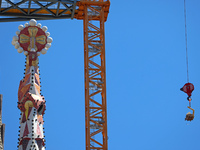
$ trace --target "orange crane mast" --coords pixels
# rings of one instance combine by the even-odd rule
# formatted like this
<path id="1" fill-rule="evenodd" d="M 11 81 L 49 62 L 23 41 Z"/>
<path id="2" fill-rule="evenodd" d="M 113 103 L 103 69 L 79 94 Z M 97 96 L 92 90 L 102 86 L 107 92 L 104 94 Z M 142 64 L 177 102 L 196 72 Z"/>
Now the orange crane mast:
<path id="1" fill-rule="evenodd" d="M 97 1 L 99 2 L 93 1 L 89 1 L 85 0 L 78 3 L 79 9 L 78 16 L 77 14 L 77 19 L 84 19 L 84 58 L 85 66 L 84 64 L 85 76 L 85 119 L 86 123 L 85 127 L 86 133 L 86 150 L 108 150 L 107 123 L 106 88 L 106 76 L 105 53 L 105 39 L 104 22 L 106 21 L 110 5 L 109 1 L 104 2 L 103 0 Z"/>
<path id="2" fill-rule="evenodd" d="M 60 0 L 62 1 L 54 0 L 39 0 L 19 1 L 14 3 L 12 0 L 0 0 L 0 15 L 5 17 L 4 18 L 0 18 L 0 22 L 25 21 L 33 18 L 38 20 L 61 19 L 75 18 L 83 21 L 84 31 L 84 62 L 85 84 L 85 119 L 86 141 L 86 150 L 108 150 L 107 122 L 106 89 L 106 74 L 105 51 L 105 32 L 104 25 L 106 21 L 109 12 L 110 2 L 109 0 Z M 2 5 L 6 2 L 7 4 L 6 6 Z"/>

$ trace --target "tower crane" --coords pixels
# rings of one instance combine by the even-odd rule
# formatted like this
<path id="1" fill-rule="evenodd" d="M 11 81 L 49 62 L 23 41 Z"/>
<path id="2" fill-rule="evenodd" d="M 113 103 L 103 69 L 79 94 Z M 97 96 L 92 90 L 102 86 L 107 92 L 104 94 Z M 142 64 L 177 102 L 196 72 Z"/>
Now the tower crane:
<path id="1" fill-rule="evenodd" d="M 85 120 L 86 142 L 86 150 L 108 150 L 107 121 L 107 117 L 106 94 L 106 74 L 105 51 L 105 37 L 104 24 L 107 20 L 108 12 L 109 14 L 110 0 L 0 0 L 0 15 L 3 18 L 0 18 L 0 22 L 27 21 L 31 19 L 41 20 L 60 19 L 74 19 L 83 20 L 84 34 L 84 63 L 85 85 Z"/>

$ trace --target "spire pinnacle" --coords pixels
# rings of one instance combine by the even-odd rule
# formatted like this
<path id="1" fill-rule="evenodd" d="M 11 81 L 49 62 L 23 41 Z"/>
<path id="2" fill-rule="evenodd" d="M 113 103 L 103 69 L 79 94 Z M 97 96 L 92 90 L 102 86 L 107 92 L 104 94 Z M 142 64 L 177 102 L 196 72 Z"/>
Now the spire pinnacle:
<path id="1" fill-rule="evenodd" d="M 35 150 L 45 150 L 43 124 L 44 124 L 43 117 L 44 113 L 46 109 L 46 103 L 45 98 L 41 95 L 40 90 L 41 85 L 40 84 L 39 69 L 38 65 L 39 61 L 38 57 L 41 54 L 46 54 L 48 50 L 51 46 L 53 39 L 49 37 L 50 33 L 46 31 L 49 29 L 45 26 L 43 26 L 35 20 L 31 19 L 29 23 L 25 23 L 25 25 L 19 25 L 18 30 L 13 38 L 12 43 L 20 54 L 23 52 L 26 57 L 26 62 L 25 77 L 20 82 L 18 93 L 18 107 L 21 111 L 20 126 L 19 142 L 18 149 L 29 150 L 33 148 L 33 146 Z"/>

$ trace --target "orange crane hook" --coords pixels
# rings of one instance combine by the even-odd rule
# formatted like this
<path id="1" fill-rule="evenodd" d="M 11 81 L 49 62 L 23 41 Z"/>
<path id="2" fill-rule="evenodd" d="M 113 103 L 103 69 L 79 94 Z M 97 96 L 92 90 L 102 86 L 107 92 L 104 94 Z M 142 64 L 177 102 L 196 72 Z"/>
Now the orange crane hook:
<path id="1" fill-rule="evenodd" d="M 191 114 L 189 111 L 186 115 L 186 116 L 185 120 L 190 121 L 192 121 L 194 118 L 194 113 L 196 111 L 189 106 L 187 107 L 194 112 Z"/>

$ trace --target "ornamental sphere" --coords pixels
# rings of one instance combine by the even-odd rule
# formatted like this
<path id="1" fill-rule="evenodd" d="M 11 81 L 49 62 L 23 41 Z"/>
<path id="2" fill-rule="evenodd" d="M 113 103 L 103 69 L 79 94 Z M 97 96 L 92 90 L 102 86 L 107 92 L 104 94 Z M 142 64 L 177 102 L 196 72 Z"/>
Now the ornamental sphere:
<path id="1" fill-rule="evenodd" d="M 37 22 L 35 19 L 31 19 L 29 22 L 30 26 L 36 26 Z"/>
<path id="2" fill-rule="evenodd" d="M 47 43 L 45 47 L 47 48 L 47 49 L 51 47 L 51 43 Z"/>
<path id="3" fill-rule="evenodd" d="M 26 22 L 24 26 L 27 27 L 30 25 L 27 23 Z"/>
<path id="4" fill-rule="evenodd" d="M 36 52 L 35 48 L 33 48 L 29 51 L 33 52 Z"/>
<path id="5" fill-rule="evenodd" d="M 37 56 L 40 56 L 41 53 L 39 52 L 37 52 Z"/>
<path id="6" fill-rule="evenodd" d="M 14 47 L 17 41 L 12 40 L 12 44 Z"/>
<path id="7" fill-rule="evenodd" d="M 16 31 L 16 35 L 19 35 L 21 33 L 18 31 Z"/>
<path id="8" fill-rule="evenodd" d="M 47 52 L 47 50 L 46 49 L 42 49 L 41 53 L 44 54 L 48 53 Z"/>
<path id="9" fill-rule="evenodd" d="M 16 41 L 15 47 L 17 50 L 20 46 L 18 42 L 17 43 Z"/>
<path id="10" fill-rule="evenodd" d="M 26 51 L 24 51 L 24 55 L 28 55 L 28 52 Z"/>
<path id="11" fill-rule="evenodd" d="M 51 35 L 50 34 L 49 32 L 46 32 L 46 35 L 47 37 Z"/>
<path id="12" fill-rule="evenodd" d="M 52 43 L 53 39 L 50 37 L 47 38 L 47 43 Z"/>
<path id="13" fill-rule="evenodd" d="M 23 52 L 23 48 L 20 47 L 17 49 L 18 53 L 22 53 Z"/>
<path id="14" fill-rule="evenodd" d="M 45 33 L 48 29 L 47 26 L 43 26 L 42 29 Z"/>
<path id="15" fill-rule="evenodd" d="M 37 25 L 40 29 L 42 25 L 39 23 Z"/>
<path id="16" fill-rule="evenodd" d="M 18 36 L 14 36 L 13 39 L 13 41 L 18 41 L 19 37 L 18 39 Z"/>
<path id="17" fill-rule="evenodd" d="M 24 26 L 23 25 L 19 25 L 18 28 L 20 31 L 24 29 Z"/>

